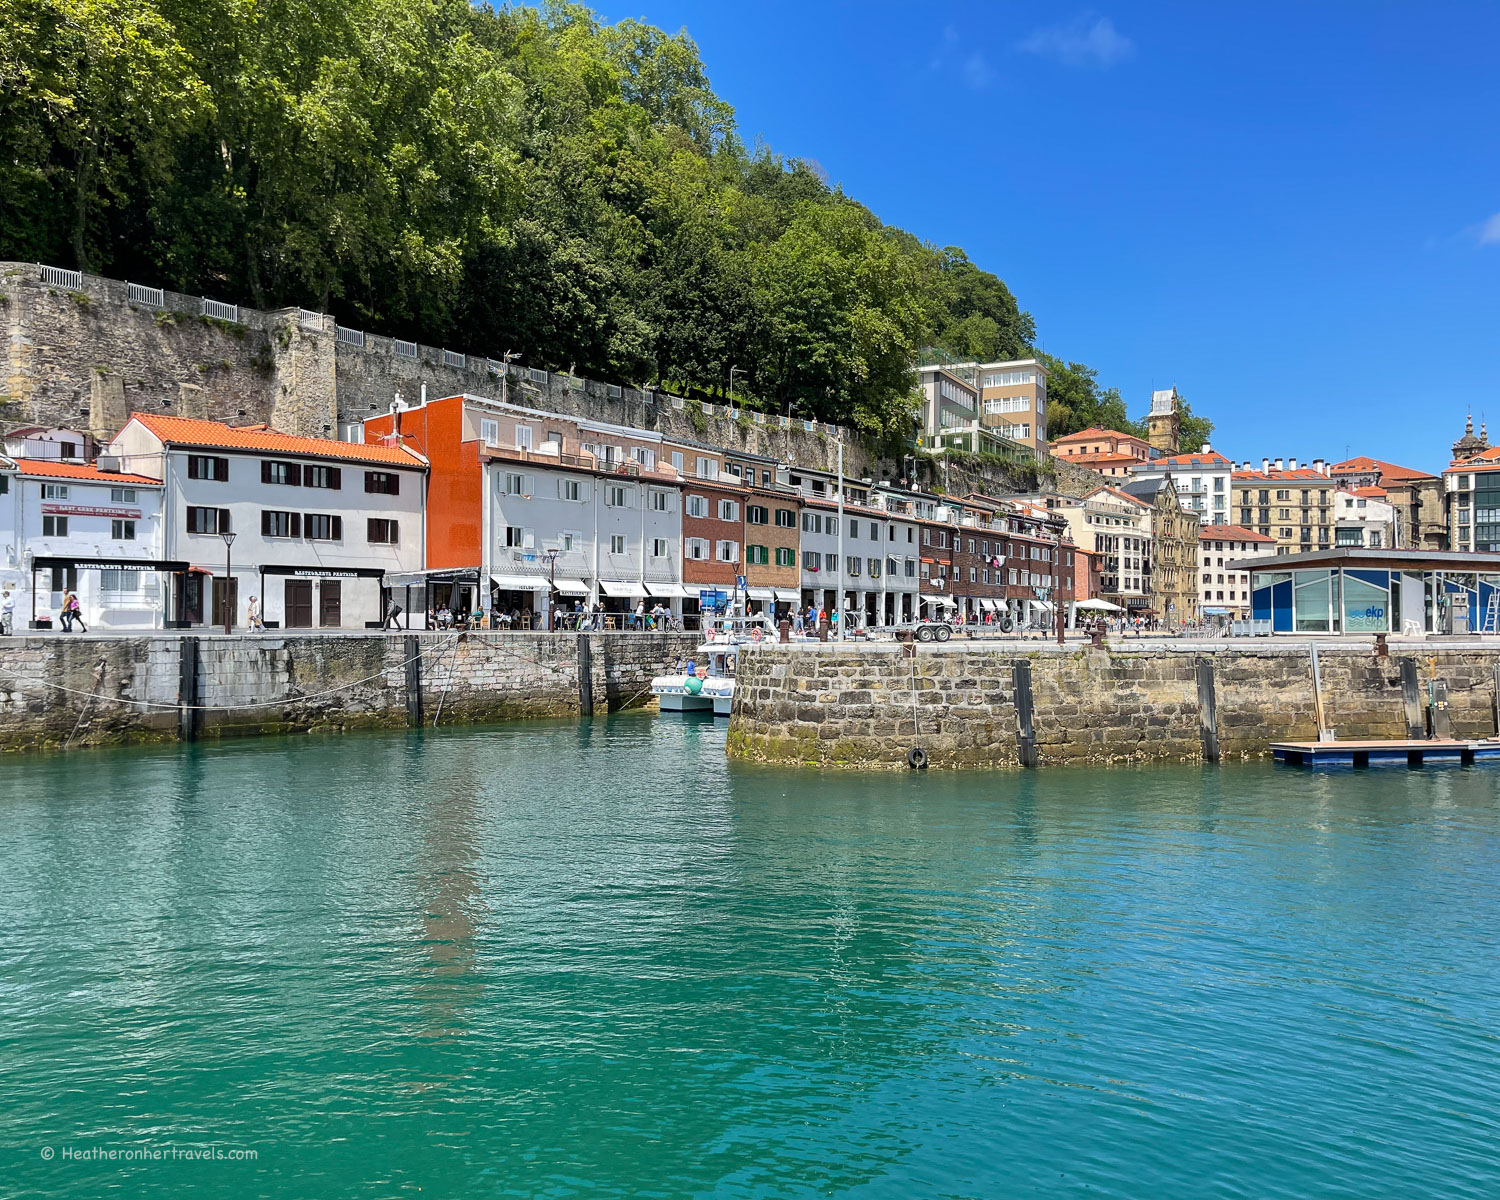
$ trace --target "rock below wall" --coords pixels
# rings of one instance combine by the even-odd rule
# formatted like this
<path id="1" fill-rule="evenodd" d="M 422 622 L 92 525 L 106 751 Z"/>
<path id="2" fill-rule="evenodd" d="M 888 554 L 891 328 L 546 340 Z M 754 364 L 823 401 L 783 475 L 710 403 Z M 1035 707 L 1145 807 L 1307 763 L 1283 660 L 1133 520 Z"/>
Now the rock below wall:
<path id="1" fill-rule="evenodd" d="M 921 647 L 912 659 L 896 648 L 768 647 L 743 657 L 729 734 L 729 754 L 741 759 L 820 766 L 905 766 L 910 748 L 920 745 L 934 767 L 1019 766 L 1016 663 L 1029 667 L 1035 752 L 1041 764 L 1202 760 L 1208 719 L 1199 697 L 1199 664 L 1207 663 L 1213 701 L 1212 731 L 1223 759 L 1263 756 L 1273 740 L 1315 740 L 1317 728 L 1310 661 L 1306 646 L 1043 651 L 1018 645 L 971 648 L 956 644 L 941 648 Z M 1341 739 L 1407 737 L 1399 654 L 1378 660 L 1367 646 L 1320 652 L 1326 720 Z M 1482 737 L 1496 734 L 1496 686 L 1500 649 L 1428 650 L 1413 655 L 1423 692 L 1433 676 L 1447 681 L 1455 736 Z"/>

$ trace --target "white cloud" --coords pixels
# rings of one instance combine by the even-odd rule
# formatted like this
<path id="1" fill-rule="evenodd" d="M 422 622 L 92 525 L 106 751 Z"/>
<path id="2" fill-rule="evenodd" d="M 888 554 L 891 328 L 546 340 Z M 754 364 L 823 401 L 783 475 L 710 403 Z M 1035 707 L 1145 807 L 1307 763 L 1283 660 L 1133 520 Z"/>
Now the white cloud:
<path id="1" fill-rule="evenodd" d="M 1496 213 L 1480 224 L 1477 231 L 1477 239 L 1480 245 L 1500 245 L 1500 213 Z"/>
<path id="2" fill-rule="evenodd" d="M 1108 17 L 1086 12 L 1066 24 L 1039 29 L 1020 43 L 1020 50 L 1057 61 L 1071 67 L 1109 67 L 1130 57 L 1134 52 L 1134 43 L 1116 29 Z"/>

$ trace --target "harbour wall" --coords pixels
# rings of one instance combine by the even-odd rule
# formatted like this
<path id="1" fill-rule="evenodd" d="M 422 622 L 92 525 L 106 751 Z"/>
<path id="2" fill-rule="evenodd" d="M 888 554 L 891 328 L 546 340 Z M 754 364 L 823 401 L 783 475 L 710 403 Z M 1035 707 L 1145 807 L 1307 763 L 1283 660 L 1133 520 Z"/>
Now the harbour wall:
<path id="1" fill-rule="evenodd" d="M 0 749 L 13 750 L 280 733 L 465 723 L 607 711 L 647 701 L 650 679 L 698 645 L 697 634 L 635 633 L 565 634 L 467 633 L 271 636 L 10 637 L 0 644 Z"/>
<path id="2" fill-rule="evenodd" d="M 900 647 L 770 646 L 741 657 L 727 748 L 732 758 L 816 766 L 905 767 L 912 747 L 921 747 L 933 767 L 1013 767 L 1039 764 L 1224 760 L 1264 756 L 1274 740 L 1317 740 L 1318 724 L 1309 644 L 1152 646 L 1101 649 L 992 646 L 975 649 L 951 642 L 943 646 L 919 645 L 909 658 Z M 1424 736 L 1428 683 L 1435 678 L 1446 682 L 1453 736 L 1482 737 L 1496 734 L 1496 690 L 1500 675 L 1500 647 L 1438 647 L 1416 644 L 1377 658 L 1372 645 L 1318 647 L 1324 722 L 1342 740 Z"/>

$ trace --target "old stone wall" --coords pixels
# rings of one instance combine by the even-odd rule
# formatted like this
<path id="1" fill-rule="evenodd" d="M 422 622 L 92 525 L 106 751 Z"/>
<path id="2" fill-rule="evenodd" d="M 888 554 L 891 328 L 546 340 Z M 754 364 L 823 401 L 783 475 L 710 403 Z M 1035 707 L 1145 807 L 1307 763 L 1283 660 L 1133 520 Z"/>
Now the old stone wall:
<path id="1" fill-rule="evenodd" d="M 232 321 L 204 315 L 204 298 L 164 291 L 159 306 L 131 297 L 128 283 L 85 274 L 78 289 L 48 283 L 36 264 L 0 262 L 0 324 L 5 334 L 4 358 L 0 360 L 0 429 L 29 424 L 86 427 L 102 440 L 114 434 L 132 409 L 244 423 L 267 422 L 284 431 L 314 437 L 337 437 L 343 427 L 387 411 L 398 392 L 408 404 L 417 404 L 425 388 L 429 398 L 466 393 L 746 451 L 812 469 L 835 470 L 840 437 L 845 444 L 844 470 L 853 479 L 892 480 L 904 474 L 901 462 L 873 458 L 851 433 L 833 426 L 753 413 L 553 372 L 537 372 L 491 359 L 339 328 L 331 316 L 295 309 L 264 312 L 239 306 Z M 1076 496 L 1104 482 L 1100 476 L 1050 459 L 1043 467 L 953 462 L 946 470 L 923 463 L 923 483 L 960 495 L 973 491 L 999 496 L 1031 492 L 1044 483 Z"/>
<path id="2" fill-rule="evenodd" d="M 403 725 L 414 723 L 409 657 L 418 661 L 422 724 L 448 724 L 576 714 L 591 705 L 595 713 L 649 701 L 649 680 L 698 645 L 694 634 L 606 633 L 580 636 L 531 633 L 414 634 L 410 635 L 248 636 L 16 637 L 5 640 L 0 663 L 0 749 L 16 749 Z M 580 685 L 580 660 L 589 663 L 588 688 Z"/>
<path id="3" fill-rule="evenodd" d="M 1015 687 L 1017 663 L 1029 668 L 1036 753 L 1040 763 L 1198 760 L 1203 756 L 1206 713 L 1200 702 L 1200 667 L 1206 663 L 1212 686 L 1213 730 L 1223 759 L 1264 756 L 1273 740 L 1316 740 L 1317 722 L 1310 655 L 1307 645 L 1055 650 L 1018 645 L 971 648 L 955 643 L 940 647 L 920 646 L 910 659 L 897 647 L 765 647 L 742 657 L 729 736 L 730 755 L 744 759 L 828 766 L 899 766 L 914 745 L 925 750 L 933 766 L 1018 766 L 1019 715 Z M 1378 659 L 1368 645 L 1319 650 L 1325 720 L 1340 739 L 1407 737 L 1401 659 L 1415 663 L 1422 697 L 1433 678 L 1447 682 L 1454 736 L 1485 737 L 1496 734 L 1496 690 L 1500 648 L 1415 648 Z"/>

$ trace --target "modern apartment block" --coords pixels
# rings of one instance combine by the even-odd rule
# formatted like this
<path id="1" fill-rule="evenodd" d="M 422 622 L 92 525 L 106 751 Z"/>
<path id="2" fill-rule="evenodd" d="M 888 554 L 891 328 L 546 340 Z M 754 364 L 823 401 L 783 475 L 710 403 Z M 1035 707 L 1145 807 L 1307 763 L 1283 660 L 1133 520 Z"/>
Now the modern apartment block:
<path id="1" fill-rule="evenodd" d="M 1447 505 L 1452 550 L 1459 551 L 1500 552 L 1500 447 L 1492 447 L 1451 466 L 1444 472 L 1443 483 Z"/>
<path id="2" fill-rule="evenodd" d="M 972 369 L 977 373 L 980 392 L 980 422 L 982 426 L 1013 442 L 1027 446 L 1039 457 L 1047 453 L 1047 369 L 1037 358 L 973 364 Z"/>
<path id="3" fill-rule="evenodd" d="M 1333 547 L 1335 500 L 1336 486 L 1325 463 L 1316 459 L 1312 467 L 1300 467 L 1296 458 L 1288 461 L 1263 459 L 1258 470 L 1248 461 L 1232 475 L 1233 499 L 1231 509 L 1235 524 L 1252 529 L 1274 540 L 1277 556 Z"/>
<path id="4" fill-rule="evenodd" d="M 922 414 L 923 436 L 928 445 L 981 452 L 1040 457 L 1047 453 L 1046 422 L 1046 368 L 1037 358 L 990 363 L 968 362 L 918 367 L 919 380 L 924 399 Z"/>
<path id="5" fill-rule="evenodd" d="M 1205 445 L 1200 451 L 1159 457 L 1135 463 L 1130 467 L 1133 479 L 1170 479 L 1176 488 L 1181 505 L 1205 524 L 1223 524 L 1228 521 L 1231 489 L 1231 478 L 1236 466 L 1233 462 Z"/>
<path id="6" fill-rule="evenodd" d="M 1255 531 L 1234 525 L 1208 524 L 1199 529 L 1199 585 L 1200 613 L 1207 617 L 1222 617 L 1238 620 L 1248 619 L 1251 609 L 1250 572 L 1243 564 L 1249 560 L 1263 558 L 1272 551 L 1274 540 Z"/>

